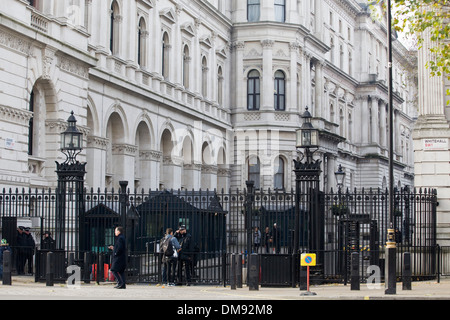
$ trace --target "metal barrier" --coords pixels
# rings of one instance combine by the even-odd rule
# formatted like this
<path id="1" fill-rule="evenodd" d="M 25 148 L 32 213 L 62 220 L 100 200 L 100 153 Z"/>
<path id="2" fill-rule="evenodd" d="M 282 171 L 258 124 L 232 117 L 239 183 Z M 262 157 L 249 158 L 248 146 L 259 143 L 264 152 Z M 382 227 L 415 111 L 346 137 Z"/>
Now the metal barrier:
<path id="1" fill-rule="evenodd" d="M 260 254 L 261 266 L 261 287 L 269 287 L 273 286 L 278 287 L 287 287 L 292 286 L 292 282 L 294 275 L 292 261 L 294 256 L 285 254 L 276 255 L 266 254 Z"/>
<path id="2" fill-rule="evenodd" d="M 378 189 L 323 193 L 314 198 L 302 193 L 298 198 L 294 191 L 258 190 L 250 194 L 243 190 L 215 191 L 205 190 L 191 191 L 169 190 L 128 193 L 122 190 L 118 192 L 84 192 L 81 205 L 75 203 L 81 199 L 70 191 L 64 196 L 65 228 L 56 228 L 57 199 L 59 194 L 51 190 L 20 190 L 0 192 L 0 216 L 2 220 L 2 235 L 6 235 L 14 253 L 19 247 L 15 237 L 19 223 L 29 223 L 39 252 L 36 256 L 36 280 L 44 279 L 44 241 L 38 237 L 49 231 L 66 245 L 65 249 L 56 254 L 57 270 L 56 279 L 65 279 L 69 253 L 74 253 L 75 263 L 83 268 L 82 277 L 84 281 L 90 281 L 92 277 L 92 265 L 98 264 L 97 273 L 109 262 L 107 246 L 114 242 L 114 227 L 121 223 L 125 228 L 129 257 L 128 280 L 135 282 L 161 282 L 161 264 L 159 250 L 159 242 L 168 226 L 176 230 L 181 225 L 185 225 L 194 242 L 192 269 L 193 281 L 200 284 L 229 284 L 230 264 L 229 253 L 242 254 L 243 267 L 247 269 L 248 255 L 252 253 L 261 254 L 261 285 L 284 285 L 298 283 L 299 275 L 295 261 L 279 264 L 284 259 L 292 259 L 294 239 L 298 239 L 299 252 L 317 253 L 317 266 L 312 269 L 311 280 L 318 282 L 349 282 L 351 268 L 350 261 L 352 252 L 359 252 L 361 281 L 366 280 L 368 266 L 378 266 L 383 274 L 384 264 L 384 248 L 388 223 L 388 192 Z M 402 189 L 395 192 L 394 228 L 396 232 L 398 262 L 398 276 L 402 271 L 402 254 L 408 251 L 411 255 L 411 273 L 413 279 L 424 279 L 449 274 L 450 266 L 447 262 L 448 248 L 436 246 L 436 190 L 414 190 Z M 272 264 L 279 265 L 282 271 L 276 279 L 270 268 Z M 312 220 L 312 207 L 319 218 Z M 91 261 L 86 261 L 85 253 L 92 254 Z M 311 199 L 316 199 L 319 203 L 311 204 Z M 98 259 L 103 255 L 102 264 Z"/>

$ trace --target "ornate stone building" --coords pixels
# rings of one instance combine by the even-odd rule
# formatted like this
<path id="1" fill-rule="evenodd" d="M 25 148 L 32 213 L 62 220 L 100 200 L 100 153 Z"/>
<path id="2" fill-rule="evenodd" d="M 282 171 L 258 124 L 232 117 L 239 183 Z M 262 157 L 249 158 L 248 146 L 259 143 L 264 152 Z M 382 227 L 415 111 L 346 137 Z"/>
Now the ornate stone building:
<path id="1" fill-rule="evenodd" d="M 387 87 L 387 57 L 386 30 L 382 23 L 373 22 L 366 4 L 354 0 L 189 0 L 3 0 L 0 15 L 0 186 L 5 187 L 52 187 L 56 185 L 55 161 L 61 161 L 63 156 L 59 151 L 60 134 L 72 109 L 84 134 L 84 149 L 78 160 L 87 161 L 86 187 L 117 188 L 119 180 L 128 180 L 130 189 L 181 188 L 243 188 L 250 178 L 261 188 L 289 189 L 293 187 L 292 159 L 298 155 L 295 149 L 295 131 L 302 123 L 301 115 L 307 106 L 313 117 L 313 125 L 320 130 L 320 148 L 314 155 L 322 160 L 322 188 L 327 190 L 335 185 L 334 173 L 340 163 L 346 171 L 346 187 L 370 187 L 387 186 L 388 170 Z M 416 112 L 415 56 L 396 41 L 394 45 L 395 177 L 397 186 L 413 185 L 413 147 L 411 134 Z"/>

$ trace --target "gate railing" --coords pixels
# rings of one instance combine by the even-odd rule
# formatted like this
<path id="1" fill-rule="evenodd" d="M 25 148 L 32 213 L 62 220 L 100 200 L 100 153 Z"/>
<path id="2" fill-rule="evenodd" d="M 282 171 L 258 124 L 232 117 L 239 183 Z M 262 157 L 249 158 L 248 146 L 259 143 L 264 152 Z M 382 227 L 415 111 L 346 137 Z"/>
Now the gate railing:
<path id="1" fill-rule="evenodd" d="M 230 253 L 241 253 L 246 264 L 248 232 L 252 234 L 251 251 L 260 254 L 293 255 L 294 233 L 299 232 L 298 242 L 299 252 L 309 252 L 313 247 L 318 255 L 318 266 L 315 271 L 316 277 L 322 281 L 344 281 L 348 274 L 351 252 L 360 252 L 361 276 L 366 275 L 367 266 L 378 265 L 383 272 L 384 266 L 384 249 L 388 224 L 388 191 L 379 189 L 368 189 L 339 192 L 319 193 L 319 203 L 312 205 L 307 194 L 301 194 L 298 200 L 299 210 L 299 225 L 295 226 L 296 199 L 294 190 L 257 190 L 249 195 L 245 189 L 224 191 L 152 190 L 145 192 L 85 191 L 83 195 L 84 203 L 79 207 L 69 201 L 80 198 L 70 193 L 63 198 L 67 201 L 64 235 L 58 235 L 66 239 L 65 257 L 67 262 L 69 253 L 75 253 L 75 260 L 81 264 L 85 252 L 92 252 L 96 257 L 100 254 L 108 254 L 107 246 L 114 242 L 113 228 L 119 224 L 125 227 L 131 263 L 130 274 L 138 282 L 159 282 L 160 266 L 158 259 L 159 243 L 167 227 L 175 229 L 184 224 L 195 241 L 194 253 L 198 256 L 195 277 L 199 283 L 224 283 L 228 281 Z M 414 190 L 402 189 L 395 192 L 394 228 L 396 232 L 398 259 L 398 274 L 401 274 L 401 255 L 405 252 L 411 252 L 413 276 L 421 278 L 437 276 L 439 266 L 442 274 L 447 267 L 442 260 L 438 265 L 436 257 L 436 190 Z M 13 249 L 18 246 L 16 239 L 16 228 L 21 225 L 30 226 L 38 249 L 42 249 L 42 237 L 45 230 L 55 235 L 55 221 L 58 193 L 52 190 L 4 190 L 0 194 L 0 216 L 2 224 L 2 237 L 7 239 Z M 317 216 L 311 229 L 311 207 Z M 79 216 L 73 213 L 83 207 Z M 245 219 L 250 214 L 252 219 Z"/>

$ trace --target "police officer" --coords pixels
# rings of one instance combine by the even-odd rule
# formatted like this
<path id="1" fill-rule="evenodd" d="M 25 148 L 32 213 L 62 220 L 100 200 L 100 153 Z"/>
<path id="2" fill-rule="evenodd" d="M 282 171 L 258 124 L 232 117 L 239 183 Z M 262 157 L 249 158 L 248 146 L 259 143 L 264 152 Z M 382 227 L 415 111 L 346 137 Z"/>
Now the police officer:
<path id="1" fill-rule="evenodd" d="M 45 231 L 44 233 L 44 237 L 41 243 L 41 249 L 46 250 L 54 250 L 55 248 L 55 242 L 53 238 L 52 239 L 51 234 L 49 231 Z"/>
<path id="2" fill-rule="evenodd" d="M 16 266 L 17 274 L 19 275 L 23 275 L 24 273 L 24 267 L 25 261 L 24 257 L 25 247 L 25 240 L 24 227 L 20 225 L 17 229 L 16 244 L 16 248 L 15 246 L 14 251 Z"/>
<path id="3" fill-rule="evenodd" d="M 25 236 L 25 245 L 24 256 L 24 260 L 23 267 L 27 261 L 28 265 L 28 274 L 33 274 L 33 258 L 35 247 L 35 242 L 30 232 L 30 228 L 26 227 L 28 228 L 24 228 L 24 232 L 23 233 Z"/>

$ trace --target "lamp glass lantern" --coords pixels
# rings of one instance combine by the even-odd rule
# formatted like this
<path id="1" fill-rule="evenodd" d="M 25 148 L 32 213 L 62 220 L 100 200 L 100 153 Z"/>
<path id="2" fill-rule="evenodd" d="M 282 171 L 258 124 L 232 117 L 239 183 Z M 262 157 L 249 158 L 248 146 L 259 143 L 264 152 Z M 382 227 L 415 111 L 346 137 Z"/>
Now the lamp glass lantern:
<path id="1" fill-rule="evenodd" d="M 335 173 L 335 176 L 337 183 L 339 189 L 343 186 L 345 177 L 345 172 L 340 164 L 338 167 L 338 169 Z"/>
<path id="2" fill-rule="evenodd" d="M 311 122 L 312 117 L 310 113 L 307 107 L 302 117 L 304 121 L 301 128 L 297 129 L 296 134 L 296 148 L 317 148 L 319 143 L 318 142 L 318 130 L 314 128 Z"/>
<path id="3" fill-rule="evenodd" d="M 73 110 L 67 121 L 68 125 L 67 129 L 61 133 L 61 151 L 69 157 L 67 158 L 74 158 L 82 149 L 82 133 L 77 128 L 76 124 L 77 120 L 75 118 Z"/>

